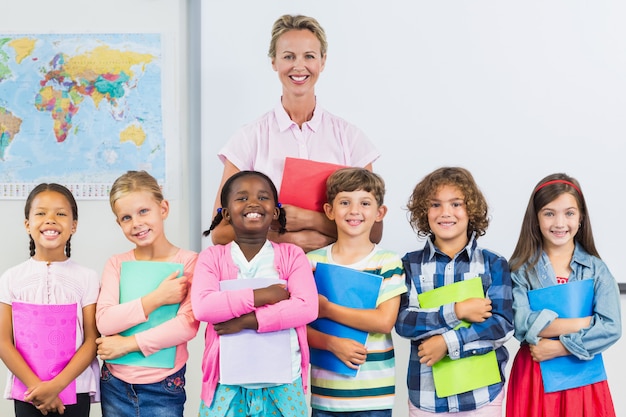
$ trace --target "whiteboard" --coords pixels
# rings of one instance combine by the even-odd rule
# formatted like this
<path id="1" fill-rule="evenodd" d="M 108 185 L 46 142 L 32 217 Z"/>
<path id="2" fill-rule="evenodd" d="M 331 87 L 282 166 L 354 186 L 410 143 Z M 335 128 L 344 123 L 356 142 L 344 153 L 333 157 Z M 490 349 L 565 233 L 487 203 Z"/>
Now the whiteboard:
<path id="1" fill-rule="evenodd" d="M 564 172 L 579 179 L 587 201 L 597 247 L 616 278 L 626 282 L 626 265 L 620 261 L 621 241 L 626 228 L 612 213 L 625 205 L 626 197 L 621 191 L 626 169 L 622 159 L 626 152 L 626 3 L 617 1 L 435 2 L 400 0 L 385 2 L 348 0 L 280 1 L 258 3 L 253 0 L 202 3 L 202 226 L 208 228 L 222 169 L 216 153 L 235 130 L 275 106 L 282 88 L 267 56 L 271 25 L 283 13 L 300 13 L 316 17 L 327 32 L 329 44 L 328 60 L 316 88 L 319 102 L 328 110 L 361 127 L 382 152 L 382 156 L 373 167 L 386 180 L 388 208 L 382 245 L 403 254 L 422 246 L 409 225 L 405 205 L 416 182 L 439 166 L 462 166 L 471 170 L 489 202 L 491 225 L 478 243 L 509 258 L 517 240 L 524 211 L 534 185 L 549 173 Z"/>

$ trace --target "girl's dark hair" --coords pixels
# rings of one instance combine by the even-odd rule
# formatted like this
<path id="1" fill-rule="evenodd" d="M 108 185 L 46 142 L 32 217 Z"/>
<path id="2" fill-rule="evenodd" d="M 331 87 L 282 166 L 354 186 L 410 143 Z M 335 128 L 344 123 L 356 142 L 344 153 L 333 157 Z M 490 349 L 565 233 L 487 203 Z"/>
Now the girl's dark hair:
<path id="1" fill-rule="evenodd" d="M 71 191 L 64 186 L 56 183 L 41 183 L 32 190 L 26 199 L 24 212 L 25 214 L 25 219 L 28 220 L 33 200 L 39 193 L 46 191 L 52 191 L 63 195 L 67 200 L 70 205 L 72 212 L 73 220 L 78 220 L 78 210 L 76 201 Z M 35 254 L 35 244 L 33 238 L 29 235 L 30 242 L 29 243 L 30 256 L 33 257 Z M 71 234 L 70 237 L 66 243 L 65 249 L 65 253 L 68 258 L 71 256 Z"/>
<path id="2" fill-rule="evenodd" d="M 220 196 L 220 203 L 222 207 L 227 206 L 228 198 L 231 191 L 232 185 L 236 180 L 248 176 L 256 176 L 261 178 L 267 182 L 271 189 L 274 201 L 279 209 L 279 215 L 278 220 L 280 227 L 278 233 L 282 234 L 286 232 L 286 215 L 285 211 L 278 202 L 278 192 L 272 180 L 265 174 L 258 171 L 245 170 L 236 173 L 226 180 L 222 188 Z M 213 229 L 223 220 L 222 209 L 220 206 L 208 230 L 203 231 L 203 236 L 208 236 Z"/>
<path id="3" fill-rule="evenodd" d="M 576 201 L 580 212 L 580 226 L 574 238 L 588 253 L 599 258 L 598 252 L 595 246 L 587 206 L 578 181 L 572 177 L 562 173 L 556 173 L 545 177 L 535 186 L 529 200 L 522 224 L 520 234 L 515 248 L 509 262 L 511 271 L 515 271 L 528 262 L 530 263 L 529 268 L 533 268 L 537 263 L 543 250 L 543 237 L 540 230 L 538 216 L 541 209 L 561 195 L 567 193 L 572 195 Z"/>

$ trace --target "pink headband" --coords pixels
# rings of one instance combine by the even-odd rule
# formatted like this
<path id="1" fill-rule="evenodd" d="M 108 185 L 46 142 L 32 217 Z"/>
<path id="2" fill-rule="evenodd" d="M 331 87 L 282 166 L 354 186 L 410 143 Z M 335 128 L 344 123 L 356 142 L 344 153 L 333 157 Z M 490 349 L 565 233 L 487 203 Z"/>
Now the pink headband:
<path id="1" fill-rule="evenodd" d="M 541 189 L 549 185 L 560 183 L 568 185 L 572 187 L 582 196 L 582 193 L 578 186 L 577 186 L 573 183 L 569 181 L 560 179 L 556 179 L 554 180 L 548 181 L 538 186 L 537 187 L 534 192 L 535 193 Z"/>

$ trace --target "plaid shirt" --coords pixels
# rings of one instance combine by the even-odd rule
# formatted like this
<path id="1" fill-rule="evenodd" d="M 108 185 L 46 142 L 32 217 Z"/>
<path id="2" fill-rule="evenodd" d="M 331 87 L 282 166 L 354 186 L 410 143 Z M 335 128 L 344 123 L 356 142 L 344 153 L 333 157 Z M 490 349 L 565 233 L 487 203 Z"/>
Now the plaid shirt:
<path id="1" fill-rule="evenodd" d="M 504 370 L 509 356 L 504 344 L 513 334 L 512 285 L 508 264 L 505 258 L 478 246 L 473 236 L 467 246 L 452 259 L 436 248 L 430 238 L 422 250 L 408 253 L 403 257 L 408 292 L 402 295 L 399 315 L 395 327 L 397 334 L 412 340 L 407 381 L 410 401 L 417 407 L 428 412 L 454 412 L 475 410 L 493 401 L 504 387 Z M 419 344 L 430 337 L 442 334 L 448 347 L 448 356 L 453 360 L 477 354 L 483 354 L 495 349 L 500 371 L 502 382 L 468 392 L 441 398 L 436 395 L 432 374 L 432 368 L 420 363 L 417 353 Z M 453 330 L 460 322 L 454 311 L 454 303 L 444 305 L 437 309 L 423 309 L 419 306 L 417 294 L 477 276 L 481 277 L 486 297 L 492 301 L 492 316 L 481 323 L 472 323 L 470 327 Z"/>

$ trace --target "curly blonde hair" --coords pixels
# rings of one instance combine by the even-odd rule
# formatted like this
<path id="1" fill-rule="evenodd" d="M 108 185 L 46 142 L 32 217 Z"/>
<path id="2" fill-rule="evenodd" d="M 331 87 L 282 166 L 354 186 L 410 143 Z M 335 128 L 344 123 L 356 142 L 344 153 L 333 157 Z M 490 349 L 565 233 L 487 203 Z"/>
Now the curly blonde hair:
<path id="1" fill-rule="evenodd" d="M 432 234 L 429 224 L 428 215 L 431 200 L 440 188 L 447 185 L 457 187 L 464 196 L 469 222 L 467 233 L 468 238 L 475 232 L 477 237 L 485 234 L 489 223 L 487 201 L 478 187 L 471 173 L 466 169 L 458 167 L 442 167 L 425 176 L 415 187 L 408 201 L 407 208 L 409 215 L 409 222 L 420 237 L 426 237 Z"/>

